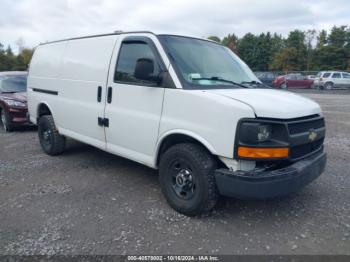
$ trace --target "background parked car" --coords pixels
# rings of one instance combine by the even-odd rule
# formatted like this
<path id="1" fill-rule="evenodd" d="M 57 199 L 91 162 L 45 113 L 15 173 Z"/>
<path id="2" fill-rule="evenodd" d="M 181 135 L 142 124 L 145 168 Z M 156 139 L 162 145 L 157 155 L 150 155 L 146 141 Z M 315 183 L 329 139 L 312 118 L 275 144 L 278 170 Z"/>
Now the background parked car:
<path id="1" fill-rule="evenodd" d="M 255 74 L 262 83 L 264 83 L 264 84 L 272 87 L 273 86 L 273 82 L 276 77 L 276 74 L 272 72 L 255 72 Z"/>
<path id="2" fill-rule="evenodd" d="M 342 88 L 350 88 L 350 73 L 345 72 L 333 71 L 322 71 L 324 72 L 319 72 L 315 80 L 315 86 L 318 87 L 322 89 Z"/>
<path id="3" fill-rule="evenodd" d="M 311 80 L 315 80 L 316 76 L 317 75 L 307 75 L 306 78 Z"/>
<path id="4" fill-rule="evenodd" d="M 27 79 L 27 72 L 17 71 L 15 72 L 0 72 L 0 108 L 1 122 L 4 127 L 5 131 L 10 132 L 16 127 L 26 125 L 29 123 L 27 119 L 27 95 L 26 91 Z"/>
<path id="5" fill-rule="evenodd" d="M 289 74 L 281 76 L 278 76 L 273 82 L 273 86 L 277 88 L 283 88 L 281 89 L 292 88 L 311 88 L 313 85 L 314 80 L 313 79 L 309 79 L 301 74 L 299 73 L 295 73 L 293 74 Z"/>

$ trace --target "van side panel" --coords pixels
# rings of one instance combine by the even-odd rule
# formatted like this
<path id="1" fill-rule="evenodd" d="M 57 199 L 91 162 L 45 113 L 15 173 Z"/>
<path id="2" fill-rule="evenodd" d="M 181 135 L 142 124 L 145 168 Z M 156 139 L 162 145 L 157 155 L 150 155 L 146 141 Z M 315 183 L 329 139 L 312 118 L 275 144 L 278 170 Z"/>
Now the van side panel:
<path id="1" fill-rule="evenodd" d="M 106 36 L 104 37 L 79 39 L 69 41 L 66 48 L 62 64 L 62 72 L 60 78 L 61 87 L 59 96 L 61 103 L 59 108 L 57 108 L 56 119 L 58 125 L 61 133 L 74 138 L 96 146 L 105 149 L 105 136 L 104 127 L 98 125 L 98 117 L 104 117 L 104 113 L 106 90 L 106 83 L 110 61 L 117 36 Z M 102 89 L 101 102 L 97 102 L 97 94 L 99 85 Z"/>
<path id="2" fill-rule="evenodd" d="M 43 78 L 58 78 L 61 68 L 62 57 L 66 46 L 67 42 L 59 42 L 46 45 L 41 45 L 36 48 L 33 58 L 30 65 L 30 77 Z"/>
<path id="3" fill-rule="evenodd" d="M 102 83 L 106 83 L 110 61 L 117 36 L 104 36 L 106 37 L 88 38 L 78 39 L 69 41 L 64 55 L 62 72 L 61 79 L 69 81 L 93 82 Z"/>
<path id="4" fill-rule="evenodd" d="M 32 123 L 37 123 L 37 110 L 40 103 L 50 104 L 49 109 L 54 105 L 59 97 L 51 95 L 44 94 L 46 93 L 33 92 L 32 88 L 39 89 L 49 91 L 57 91 L 60 87 L 58 80 L 60 74 L 62 58 L 67 42 L 60 42 L 47 45 L 41 45 L 36 48 L 30 64 L 30 68 L 28 78 L 28 108 Z"/>
<path id="5" fill-rule="evenodd" d="M 98 117 L 104 117 L 105 98 L 107 79 L 110 61 L 117 36 L 113 35 L 103 37 L 78 39 L 68 41 L 43 45 L 39 47 L 39 53 L 35 55 L 35 60 L 31 66 L 30 75 L 33 79 L 42 79 L 32 83 L 35 88 L 49 89 L 57 92 L 57 95 L 44 94 L 35 92 L 36 105 L 41 102 L 45 101 L 51 109 L 54 117 L 55 123 L 60 133 L 100 148 L 105 149 L 105 136 L 104 127 L 98 125 Z M 101 101 L 97 101 L 98 89 L 100 85 L 102 90 Z M 53 64 L 49 69 L 45 69 L 45 63 L 49 65 L 48 60 L 54 60 Z M 59 53 L 55 46 L 59 44 L 65 47 Z M 30 114 L 35 111 L 33 107 Z"/>

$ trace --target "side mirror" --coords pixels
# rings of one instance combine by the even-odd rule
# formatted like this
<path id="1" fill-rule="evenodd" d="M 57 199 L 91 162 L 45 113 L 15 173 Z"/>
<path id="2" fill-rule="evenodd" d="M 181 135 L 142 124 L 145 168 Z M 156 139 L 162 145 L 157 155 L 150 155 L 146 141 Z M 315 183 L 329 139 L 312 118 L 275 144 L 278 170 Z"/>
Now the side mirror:
<path id="1" fill-rule="evenodd" d="M 151 81 L 155 81 L 156 80 L 154 76 L 153 77 L 154 67 L 154 62 L 152 59 L 148 58 L 141 58 L 137 60 L 134 73 L 135 78 L 141 80 Z"/>

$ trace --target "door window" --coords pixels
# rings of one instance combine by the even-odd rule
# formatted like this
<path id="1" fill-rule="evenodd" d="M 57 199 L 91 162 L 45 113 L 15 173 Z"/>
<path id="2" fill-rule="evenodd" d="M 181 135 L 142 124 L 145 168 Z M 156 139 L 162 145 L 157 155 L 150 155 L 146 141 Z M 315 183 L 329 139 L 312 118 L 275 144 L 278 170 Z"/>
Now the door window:
<path id="1" fill-rule="evenodd" d="M 341 78 L 341 74 L 339 73 L 333 73 L 332 78 Z"/>
<path id="2" fill-rule="evenodd" d="M 287 74 L 285 78 L 288 80 L 295 80 L 295 76 L 291 74 L 288 75 Z"/>
<path id="3" fill-rule="evenodd" d="M 135 41 L 131 42 L 123 42 L 121 46 L 117 63 L 114 76 L 114 81 L 117 82 L 128 83 L 136 85 L 156 86 L 159 85 L 159 81 L 158 81 L 161 70 L 153 51 L 150 46 L 146 43 L 141 41 Z"/>

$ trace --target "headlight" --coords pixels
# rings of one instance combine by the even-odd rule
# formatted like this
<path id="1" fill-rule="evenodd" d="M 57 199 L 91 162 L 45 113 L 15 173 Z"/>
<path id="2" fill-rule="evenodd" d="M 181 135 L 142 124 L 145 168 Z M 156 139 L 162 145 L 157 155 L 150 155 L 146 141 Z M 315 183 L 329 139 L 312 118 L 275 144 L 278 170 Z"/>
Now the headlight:
<path id="1" fill-rule="evenodd" d="M 7 100 L 4 100 L 7 105 L 17 107 L 26 107 L 26 104 L 22 102 L 14 100 L 10 100 L 6 99 Z"/>
<path id="2" fill-rule="evenodd" d="M 260 119 L 245 119 L 239 122 L 236 136 L 235 147 L 235 155 L 237 158 L 248 159 L 279 159 L 288 158 L 289 153 L 288 144 L 288 131 L 285 125 L 272 120 Z"/>
<path id="3" fill-rule="evenodd" d="M 271 139 L 272 130 L 272 126 L 266 124 L 262 124 L 254 122 L 245 122 L 241 124 L 239 131 L 239 138 L 242 142 L 250 144 L 254 144 L 262 142 L 265 142 Z"/>
<path id="4" fill-rule="evenodd" d="M 257 138 L 259 142 L 262 142 L 267 141 L 271 139 L 272 127 L 269 125 L 259 125 L 257 129 L 258 129 Z"/>

